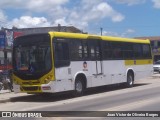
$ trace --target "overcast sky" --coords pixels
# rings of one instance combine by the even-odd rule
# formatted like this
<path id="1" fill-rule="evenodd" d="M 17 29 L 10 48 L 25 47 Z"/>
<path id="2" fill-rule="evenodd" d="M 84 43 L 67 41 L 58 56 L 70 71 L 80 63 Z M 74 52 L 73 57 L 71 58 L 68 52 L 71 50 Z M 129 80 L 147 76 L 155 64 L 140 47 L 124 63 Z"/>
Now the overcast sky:
<path id="1" fill-rule="evenodd" d="M 69 26 L 73 25 L 73 26 L 77 27 L 85 32 L 93 34 L 100 34 L 100 28 L 103 27 L 103 35 L 119 36 L 126 37 L 150 36 L 160 36 L 160 0 L 0 0 L 0 23 L 1 27 L 6 27 L 10 28 L 13 26 L 20 28 L 42 27 L 55 26 L 59 24 Z"/>

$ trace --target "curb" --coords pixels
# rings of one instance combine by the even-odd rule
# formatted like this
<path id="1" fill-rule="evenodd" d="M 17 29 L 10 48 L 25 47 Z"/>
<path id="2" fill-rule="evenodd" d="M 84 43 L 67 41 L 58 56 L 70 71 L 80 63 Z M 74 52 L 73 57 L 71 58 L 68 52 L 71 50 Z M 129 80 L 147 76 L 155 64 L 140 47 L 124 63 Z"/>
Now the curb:
<path id="1" fill-rule="evenodd" d="M 153 74 L 152 77 L 155 78 L 160 78 L 160 74 L 159 73 L 157 74 Z"/>
<path id="2" fill-rule="evenodd" d="M 0 104 L 3 103 L 10 102 L 10 98 L 5 98 L 7 99 L 4 98 L 0 100 Z M 0 95 L 2 95 L 12 93 L 8 90 L 2 90 L 1 92 L 0 90 Z"/>
<path id="3" fill-rule="evenodd" d="M 0 93 L 0 95 L 8 93 L 10 93 L 10 91 L 8 90 L 1 90 Z"/>
<path id="4" fill-rule="evenodd" d="M 152 76 L 152 78 L 160 78 L 160 76 Z"/>
<path id="5" fill-rule="evenodd" d="M 0 100 L 0 104 L 3 103 L 10 102 L 10 99 L 3 99 L 5 100 Z"/>

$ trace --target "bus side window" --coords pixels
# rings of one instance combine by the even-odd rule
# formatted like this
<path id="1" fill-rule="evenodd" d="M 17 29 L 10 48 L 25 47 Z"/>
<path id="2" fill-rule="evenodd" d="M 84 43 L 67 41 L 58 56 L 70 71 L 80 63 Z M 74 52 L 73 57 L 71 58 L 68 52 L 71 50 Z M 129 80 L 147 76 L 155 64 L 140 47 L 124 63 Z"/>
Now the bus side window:
<path id="1" fill-rule="evenodd" d="M 91 59 L 95 59 L 95 50 L 94 46 L 90 46 L 90 55 Z"/>
<path id="2" fill-rule="evenodd" d="M 142 51 L 142 45 L 140 44 L 135 44 L 133 45 L 134 57 L 135 59 L 139 59 L 143 58 Z"/>
<path id="3" fill-rule="evenodd" d="M 68 43 L 66 42 L 54 42 L 54 48 L 55 46 L 54 51 L 55 63 L 55 67 L 60 67 L 69 66 L 70 63 L 69 58 L 69 50 Z"/>
<path id="4" fill-rule="evenodd" d="M 113 52 L 112 50 L 112 59 L 114 60 L 118 60 L 123 59 L 123 54 L 122 47 L 122 43 L 118 42 L 112 42 L 111 44 Z"/>
<path id="5" fill-rule="evenodd" d="M 112 58 L 112 52 L 111 45 L 109 41 L 102 41 L 103 51 L 103 58 L 104 60 L 108 60 Z"/>
<path id="6" fill-rule="evenodd" d="M 126 43 L 128 42 L 125 43 L 124 41 L 123 46 L 123 53 L 124 59 L 129 60 L 129 59 L 133 59 L 134 57 L 133 48 L 133 44 L 131 43 Z"/>
<path id="7" fill-rule="evenodd" d="M 142 47 L 143 53 L 143 57 L 147 59 L 151 59 L 152 58 L 150 50 L 150 48 L 149 44 L 143 44 Z"/>
<path id="8" fill-rule="evenodd" d="M 97 40 L 88 40 L 89 48 L 89 53 L 90 55 L 89 56 L 91 60 L 100 60 L 101 59 L 100 48 L 100 42 Z"/>
<path id="9" fill-rule="evenodd" d="M 84 40 L 83 41 L 83 58 L 84 60 L 88 60 L 89 58 L 89 53 L 88 42 Z"/>
<path id="10" fill-rule="evenodd" d="M 71 60 L 76 61 L 81 61 L 83 56 L 82 42 L 81 40 L 75 39 L 70 39 L 69 43 L 70 45 L 70 52 Z"/>

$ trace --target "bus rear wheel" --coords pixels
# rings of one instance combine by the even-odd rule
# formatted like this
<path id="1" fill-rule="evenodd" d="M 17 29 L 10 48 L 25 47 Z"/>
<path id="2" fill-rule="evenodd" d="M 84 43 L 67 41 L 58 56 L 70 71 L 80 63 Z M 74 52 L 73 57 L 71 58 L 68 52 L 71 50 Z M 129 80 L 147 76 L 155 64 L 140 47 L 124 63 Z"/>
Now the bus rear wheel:
<path id="1" fill-rule="evenodd" d="M 134 78 L 133 73 L 129 72 L 127 75 L 127 78 L 126 87 L 131 88 L 129 87 L 133 87 L 134 83 Z"/>
<path id="2" fill-rule="evenodd" d="M 75 97 L 80 96 L 82 96 L 84 92 L 84 83 L 80 78 L 80 77 L 76 79 L 75 84 L 75 88 L 74 95 Z"/>

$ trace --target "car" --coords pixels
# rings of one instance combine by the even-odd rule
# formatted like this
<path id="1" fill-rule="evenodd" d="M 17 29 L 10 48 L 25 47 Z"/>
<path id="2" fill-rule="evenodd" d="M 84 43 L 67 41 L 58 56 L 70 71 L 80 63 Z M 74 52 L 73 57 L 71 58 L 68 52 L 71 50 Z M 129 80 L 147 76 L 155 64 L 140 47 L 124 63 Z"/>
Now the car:
<path id="1" fill-rule="evenodd" d="M 159 72 L 160 74 L 160 60 L 159 60 L 157 61 L 153 64 L 154 73 L 155 72 Z"/>

